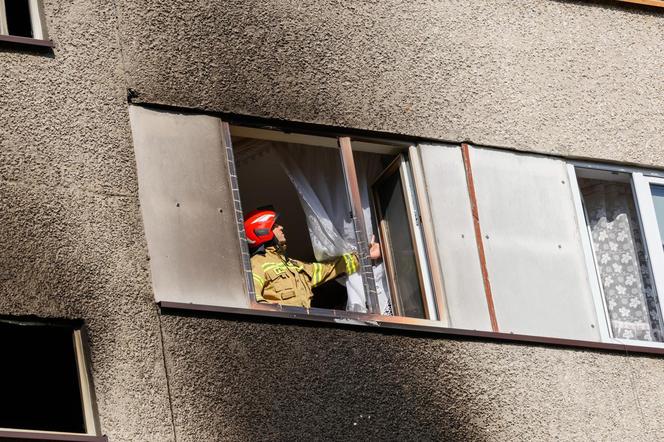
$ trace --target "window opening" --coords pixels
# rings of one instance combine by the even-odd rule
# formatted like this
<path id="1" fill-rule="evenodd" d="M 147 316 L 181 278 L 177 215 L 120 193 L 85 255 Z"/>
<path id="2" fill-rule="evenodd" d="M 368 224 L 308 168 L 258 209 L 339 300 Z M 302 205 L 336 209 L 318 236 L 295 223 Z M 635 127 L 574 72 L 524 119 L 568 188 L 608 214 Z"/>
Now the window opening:
<path id="1" fill-rule="evenodd" d="M 38 39 L 45 39 L 46 37 L 42 21 L 41 5 L 39 0 L 0 0 L 0 35 L 5 35 Z"/>
<path id="2" fill-rule="evenodd" d="M 273 206 L 279 214 L 277 223 L 283 226 L 287 239 L 284 266 L 284 270 L 289 271 L 302 264 L 304 273 L 322 263 L 329 263 L 349 254 L 353 255 L 348 265 L 354 269 L 351 273 L 321 280 L 319 275 L 310 275 L 314 285 L 310 302 L 297 302 L 301 281 L 286 282 L 271 271 L 266 272 L 256 271 L 256 258 L 252 256 L 253 280 L 257 302 L 323 308 L 363 313 L 393 314 L 391 296 L 383 259 L 371 259 L 369 243 L 373 237 L 379 238 L 378 223 L 372 200 L 371 185 L 402 148 L 361 141 L 350 143 L 350 139 L 338 139 L 315 136 L 308 136 L 256 129 L 232 127 L 232 146 L 240 201 L 245 218 L 252 209 Z M 268 294 L 271 299 L 261 299 L 261 292 L 266 286 L 266 280 L 280 292 Z M 367 279 L 373 279 L 375 294 L 373 300 L 368 289 Z M 365 249 L 368 265 L 362 269 L 360 251 Z M 364 245 L 357 239 L 365 231 L 367 239 Z M 349 194 L 355 185 L 358 194 L 351 198 Z M 344 156 L 344 142 L 351 148 Z M 353 176 L 356 180 L 356 185 L 349 184 Z M 346 267 L 342 265 L 338 270 L 343 274 Z M 352 206 L 352 201 L 358 201 L 357 207 Z M 255 257 L 255 247 L 249 247 Z"/>
<path id="3" fill-rule="evenodd" d="M 663 341 L 662 317 L 653 278 L 652 270 L 649 265 L 643 233 L 632 187 L 630 174 L 624 173 L 577 169 L 578 182 L 596 265 L 600 281 L 600 287 L 606 308 L 613 337 L 617 338 L 644 341 Z"/>
<path id="4" fill-rule="evenodd" d="M 0 428 L 40 431 L 94 434 L 95 426 L 92 417 L 87 380 L 87 373 L 80 373 L 84 368 L 82 350 L 80 339 L 80 331 L 67 326 L 0 320 L 0 351 L 3 361 L 0 365 L 0 391 L 2 391 L 2 405 L 0 409 Z"/>
<path id="5" fill-rule="evenodd" d="M 31 22 L 30 9 L 29 0 L 5 0 L 5 6 L 7 26 L 9 35 L 19 36 L 32 38 L 33 34 Z"/>
<path id="6" fill-rule="evenodd" d="M 298 264 L 289 264 L 294 268 L 302 263 L 326 262 L 356 251 L 357 247 L 352 237 L 353 231 L 350 225 L 348 200 L 343 188 L 327 187 L 327 183 L 342 183 L 341 164 L 337 150 L 295 143 L 239 137 L 233 137 L 234 153 L 242 206 L 245 215 L 255 209 L 263 207 L 273 207 L 279 216 L 276 222 L 282 226 L 286 242 L 279 247 L 281 256 Z M 313 291 L 311 298 L 302 292 L 309 288 L 296 277 L 293 282 L 285 276 L 292 271 L 286 263 L 286 273 L 268 268 L 281 264 L 278 258 L 276 262 L 265 261 L 266 268 L 261 270 L 259 275 L 254 272 L 254 284 L 259 300 L 286 305 L 296 305 L 310 307 L 328 307 L 345 309 L 347 297 L 346 281 L 324 278 L 317 266 Z M 257 255 L 255 250 L 251 258 L 254 269 Z M 275 244 L 265 246 L 268 250 L 273 249 Z M 263 288 L 270 292 L 261 294 Z M 271 293 L 274 288 L 278 289 L 277 293 Z"/>

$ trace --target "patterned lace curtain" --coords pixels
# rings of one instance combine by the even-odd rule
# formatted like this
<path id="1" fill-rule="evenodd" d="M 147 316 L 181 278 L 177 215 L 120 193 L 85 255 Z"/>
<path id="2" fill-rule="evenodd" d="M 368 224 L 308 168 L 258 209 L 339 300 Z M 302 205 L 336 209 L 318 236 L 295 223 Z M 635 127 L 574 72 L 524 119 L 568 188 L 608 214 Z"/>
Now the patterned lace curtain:
<path id="1" fill-rule="evenodd" d="M 580 179 L 579 183 L 585 204 L 595 257 L 614 338 L 647 341 L 662 341 L 662 320 L 658 301 L 647 260 L 640 227 L 630 184 L 626 183 L 588 179 Z"/>

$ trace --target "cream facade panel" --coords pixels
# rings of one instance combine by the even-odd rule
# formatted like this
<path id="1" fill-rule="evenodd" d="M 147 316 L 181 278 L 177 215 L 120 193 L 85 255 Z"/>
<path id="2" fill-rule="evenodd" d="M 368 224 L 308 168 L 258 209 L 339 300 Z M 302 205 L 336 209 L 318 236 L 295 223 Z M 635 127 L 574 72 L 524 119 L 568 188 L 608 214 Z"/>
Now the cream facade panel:
<path id="1" fill-rule="evenodd" d="M 155 300 L 232 307 L 248 307 L 248 297 L 245 290 L 238 235 L 234 218 L 234 211 L 226 155 L 222 148 L 221 121 L 214 117 L 185 115 L 130 106 L 130 116 L 138 171 L 139 193 L 149 252 Z"/>
<path id="2" fill-rule="evenodd" d="M 565 162 L 554 158 L 471 147 L 470 154 L 486 257 L 487 268 L 491 286 L 499 329 L 503 332 L 596 341 L 600 338 L 573 199 Z"/>
<path id="3" fill-rule="evenodd" d="M 461 151 L 459 146 L 439 145 L 432 144 L 419 146 L 429 201 L 443 277 L 450 327 L 483 330 L 491 330 L 491 326 L 482 281 L 479 258 L 474 234 L 474 230 Z"/>

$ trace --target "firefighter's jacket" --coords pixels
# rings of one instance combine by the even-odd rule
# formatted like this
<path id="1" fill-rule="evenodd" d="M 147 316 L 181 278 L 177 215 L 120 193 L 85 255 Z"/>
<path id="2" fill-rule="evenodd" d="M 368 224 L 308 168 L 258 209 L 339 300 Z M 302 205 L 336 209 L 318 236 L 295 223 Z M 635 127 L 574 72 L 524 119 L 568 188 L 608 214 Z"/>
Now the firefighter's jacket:
<path id="1" fill-rule="evenodd" d="M 267 247 L 264 253 L 257 253 L 251 257 L 252 272 L 257 301 L 293 306 L 310 307 L 313 295 L 312 288 L 331 280 L 343 274 L 352 274 L 358 270 L 358 259 L 356 253 L 347 253 L 330 262 L 314 263 L 306 263 L 287 258 L 274 247 Z"/>

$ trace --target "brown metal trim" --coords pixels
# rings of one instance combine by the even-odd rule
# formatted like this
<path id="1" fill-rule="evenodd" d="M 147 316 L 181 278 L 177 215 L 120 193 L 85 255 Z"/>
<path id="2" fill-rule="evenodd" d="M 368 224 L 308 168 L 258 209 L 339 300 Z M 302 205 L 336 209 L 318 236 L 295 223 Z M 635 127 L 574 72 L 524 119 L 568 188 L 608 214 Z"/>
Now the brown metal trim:
<path id="1" fill-rule="evenodd" d="M 36 39 L 27 37 L 7 35 L 0 35 L 0 42 L 14 43 L 23 45 L 43 47 L 52 48 L 55 46 L 53 40 L 48 40 Z"/>
<path id="2" fill-rule="evenodd" d="M 477 246 L 485 293 L 492 329 L 494 332 L 498 332 L 499 330 L 492 293 L 487 267 L 486 263 L 486 259 L 478 211 L 477 201 L 473 177 L 468 144 L 462 143 L 461 148 L 469 196 Z"/>
<path id="3" fill-rule="evenodd" d="M 51 432 L 25 431 L 0 430 L 0 441 L 7 440 L 28 440 L 49 442 L 50 441 L 81 442 L 108 442 L 107 436 L 97 436 L 78 434 L 59 433 Z"/>
<path id="4" fill-rule="evenodd" d="M 370 330 L 385 330 L 420 333 L 452 338 L 469 338 L 509 343 L 542 345 L 593 350 L 602 350 L 627 354 L 664 355 L 664 348 L 647 347 L 643 346 L 578 340 L 475 330 L 449 328 L 433 325 L 425 325 L 428 321 L 424 320 L 402 321 L 397 322 L 391 317 L 359 313 L 327 311 L 328 315 L 321 309 L 285 308 L 274 304 L 275 308 L 249 309 L 191 304 L 162 301 L 159 304 L 163 314 L 167 313 L 198 312 L 202 314 L 222 314 L 296 320 L 304 322 L 314 322 L 332 324 L 336 326 L 343 327 L 358 325 L 357 323 L 351 324 L 335 321 L 341 317 L 360 321 Z"/>

